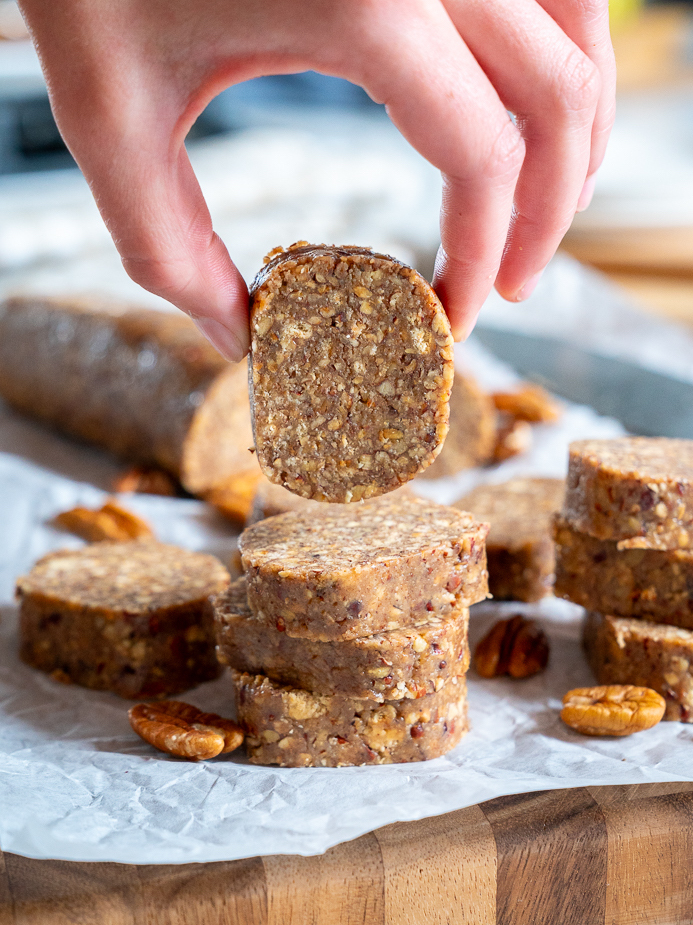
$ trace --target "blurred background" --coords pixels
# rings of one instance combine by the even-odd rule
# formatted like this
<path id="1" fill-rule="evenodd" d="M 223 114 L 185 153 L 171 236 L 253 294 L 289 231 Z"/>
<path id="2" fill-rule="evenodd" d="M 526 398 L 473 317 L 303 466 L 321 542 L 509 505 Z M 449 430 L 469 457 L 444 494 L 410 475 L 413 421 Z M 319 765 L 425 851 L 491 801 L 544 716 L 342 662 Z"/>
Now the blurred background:
<path id="1" fill-rule="evenodd" d="M 594 319 L 594 304 L 611 305 L 621 297 L 657 319 L 674 320 L 693 333 L 693 3 L 611 0 L 612 31 L 619 67 L 618 115 L 606 160 L 600 172 L 593 204 L 575 219 L 562 251 L 604 274 L 599 281 L 560 256 L 527 307 L 505 306 L 493 295 L 482 316 L 482 324 L 519 328 L 535 323 L 559 337 L 585 336 L 585 316 L 593 336 L 586 346 L 618 355 L 623 337 L 638 338 L 640 357 L 665 372 L 673 349 L 673 365 L 693 383 L 693 340 L 679 340 L 673 328 L 662 329 L 658 350 L 645 355 L 655 329 L 627 314 L 606 332 Z M 246 278 L 251 279 L 269 248 L 299 239 L 367 244 L 398 256 L 430 275 L 438 242 L 439 175 L 400 138 L 381 108 L 360 89 L 340 80 L 307 74 L 259 79 L 227 90 L 211 103 L 189 134 L 189 149 L 218 230 Z M 0 294 L 29 286 L 46 291 L 107 289 L 142 301 L 158 303 L 127 281 L 88 191 L 53 122 L 39 65 L 14 0 L 0 0 Z"/>

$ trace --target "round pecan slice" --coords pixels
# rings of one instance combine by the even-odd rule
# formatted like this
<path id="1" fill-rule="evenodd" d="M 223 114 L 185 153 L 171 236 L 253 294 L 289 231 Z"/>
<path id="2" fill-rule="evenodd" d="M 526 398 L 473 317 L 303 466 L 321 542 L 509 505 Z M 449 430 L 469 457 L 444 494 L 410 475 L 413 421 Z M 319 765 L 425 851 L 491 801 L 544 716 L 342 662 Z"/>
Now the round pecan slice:
<path id="1" fill-rule="evenodd" d="M 627 685 L 607 685 L 588 688 L 580 688 L 569 691 L 563 698 L 563 708 L 560 715 L 562 720 L 575 731 L 585 735 L 601 735 L 624 736 L 653 727 L 662 719 L 666 706 L 664 698 L 652 689 Z"/>
<path id="2" fill-rule="evenodd" d="M 139 704 L 131 708 L 128 713 L 131 726 L 140 737 L 158 749 L 174 756 L 197 760 L 203 760 L 234 751 L 243 741 L 244 733 L 236 723 L 212 713 L 204 713 L 192 705 L 179 701 L 162 701 L 157 703 Z"/>

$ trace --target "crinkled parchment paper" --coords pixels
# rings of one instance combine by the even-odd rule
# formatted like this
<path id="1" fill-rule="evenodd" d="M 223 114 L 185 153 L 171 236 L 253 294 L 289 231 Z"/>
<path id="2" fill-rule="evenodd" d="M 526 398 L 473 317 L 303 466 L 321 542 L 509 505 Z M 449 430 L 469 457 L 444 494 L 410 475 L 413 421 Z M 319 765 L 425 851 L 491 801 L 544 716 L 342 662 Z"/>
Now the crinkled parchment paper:
<path id="1" fill-rule="evenodd" d="M 668 722 L 628 739 L 600 740 L 580 737 L 562 725 L 558 715 L 561 697 L 568 688 L 592 682 L 578 643 L 580 609 L 551 599 L 536 605 L 480 605 L 473 609 L 472 643 L 500 613 L 527 611 L 541 620 L 552 642 L 551 662 L 547 673 L 525 681 L 481 680 L 469 672 L 470 734 L 446 757 L 419 764 L 337 769 L 279 769 L 252 766 L 236 755 L 203 763 L 184 762 L 161 755 L 136 737 L 126 720 L 128 703 L 113 695 L 62 685 L 22 664 L 17 657 L 16 609 L 12 601 L 14 579 L 46 551 L 81 542 L 46 525 L 53 514 L 77 504 L 97 505 L 117 467 L 109 458 L 53 435 L 5 410 L 0 416 L 0 578 L 0 844 L 4 850 L 34 857 L 148 863 L 204 862 L 274 853 L 314 854 L 387 823 L 443 813 L 504 794 L 571 786 L 690 779 L 693 727 Z M 456 479 L 416 484 L 428 496 L 450 501 L 480 479 L 500 480 L 522 472 L 560 475 L 565 469 L 566 443 L 575 437 L 618 434 L 620 426 L 579 406 L 568 406 L 561 425 L 537 428 L 534 452 L 495 469 L 462 474 Z M 139 496 L 122 500 L 151 521 L 161 539 L 228 557 L 237 543 L 232 528 L 197 501 Z M 229 682 L 223 678 L 190 691 L 186 698 L 207 711 L 230 712 Z M 468 347 L 463 360 L 489 381 L 504 385 L 513 375 L 479 351 Z"/>

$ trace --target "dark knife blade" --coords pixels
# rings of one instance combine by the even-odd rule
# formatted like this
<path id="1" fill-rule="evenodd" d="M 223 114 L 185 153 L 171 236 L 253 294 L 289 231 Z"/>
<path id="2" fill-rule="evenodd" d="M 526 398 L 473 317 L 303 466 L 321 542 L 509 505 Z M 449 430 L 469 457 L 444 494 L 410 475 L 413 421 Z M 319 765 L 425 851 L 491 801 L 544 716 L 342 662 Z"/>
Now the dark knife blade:
<path id="1" fill-rule="evenodd" d="M 478 325 L 473 334 L 486 348 L 525 377 L 572 401 L 590 406 L 600 413 L 617 419 L 633 434 L 693 439 L 693 384 L 646 369 L 628 361 L 599 355 L 561 340 Z"/>

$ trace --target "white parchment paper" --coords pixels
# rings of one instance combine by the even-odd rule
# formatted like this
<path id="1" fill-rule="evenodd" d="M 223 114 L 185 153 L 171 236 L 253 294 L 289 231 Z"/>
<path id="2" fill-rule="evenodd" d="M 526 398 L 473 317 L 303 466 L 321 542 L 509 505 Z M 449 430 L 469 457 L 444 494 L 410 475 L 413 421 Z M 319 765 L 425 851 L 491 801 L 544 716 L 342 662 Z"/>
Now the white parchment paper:
<path id="1" fill-rule="evenodd" d="M 77 504 L 98 504 L 117 466 L 107 457 L 52 434 L 6 410 L 0 413 L 0 594 L 0 844 L 4 850 L 39 858 L 155 863 L 201 862 L 277 853 L 315 854 L 384 824 L 443 813 L 504 794 L 569 786 L 691 779 L 692 727 L 668 722 L 626 740 L 583 739 L 562 725 L 558 715 L 561 697 L 568 688 L 592 682 L 578 643 L 580 608 L 552 599 L 537 605 L 478 605 L 472 613 L 472 643 L 500 613 L 527 611 L 540 619 L 551 640 L 551 661 L 547 673 L 522 681 L 484 681 L 469 673 L 470 733 L 454 751 L 442 758 L 420 764 L 338 769 L 279 769 L 252 766 L 236 756 L 195 764 L 165 757 L 138 739 L 127 724 L 127 703 L 114 695 L 62 685 L 22 664 L 17 657 L 16 609 L 12 602 L 13 583 L 42 553 L 81 542 L 46 525 L 53 514 Z M 578 437 L 619 434 L 621 427 L 586 408 L 567 405 L 561 425 L 537 428 L 534 452 L 493 469 L 462 474 L 454 480 L 416 483 L 421 492 L 448 502 L 479 480 L 499 480 L 524 471 L 560 475 L 565 469 L 567 441 Z M 204 505 L 195 501 L 139 496 L 122 500 L 151 521 L 161 539 L 228 558 L 237 543 L 232 529 Z M 191 691 L 185 698 L 203 709 L 229 714 L 231 698 L 228 681 L 224 678 Z M 478 349 L 466 347 L 462 360 L 491 384 L 512 382 L 513 374 Z"/>

